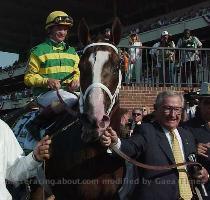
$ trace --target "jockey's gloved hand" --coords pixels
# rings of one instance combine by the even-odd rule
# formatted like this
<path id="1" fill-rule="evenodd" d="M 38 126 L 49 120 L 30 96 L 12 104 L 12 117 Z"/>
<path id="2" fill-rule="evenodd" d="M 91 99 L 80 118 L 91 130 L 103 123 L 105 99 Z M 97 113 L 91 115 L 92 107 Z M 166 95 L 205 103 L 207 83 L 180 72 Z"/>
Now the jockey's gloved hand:
<path id="1" fill-rule="evenodd" d="M 60 80 L 52 79 L 49 78 L 47 82 L 49 88 L 54 89 L 52 90 L 57 90 L 61 88 Z"/>

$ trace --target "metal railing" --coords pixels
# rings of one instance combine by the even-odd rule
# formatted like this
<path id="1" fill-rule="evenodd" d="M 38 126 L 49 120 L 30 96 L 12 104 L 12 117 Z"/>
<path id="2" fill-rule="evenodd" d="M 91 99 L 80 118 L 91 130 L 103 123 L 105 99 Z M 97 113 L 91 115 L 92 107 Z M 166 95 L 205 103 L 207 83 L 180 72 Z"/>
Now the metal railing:
<path id="1" fill-rule="evenodd" d="M 210 82 L 210 48 L 167 48 L 161 47 L 157 48 L 149 47 L 130 47 L 120 47 L 121 61 L 121 67 L 123 75 L 123 85 L 129 85 L 134 84 L 144 86 L 195 86 L 199 86 L 202 81 Z M 135 55 L 131 54 L 135 51 Z"/>

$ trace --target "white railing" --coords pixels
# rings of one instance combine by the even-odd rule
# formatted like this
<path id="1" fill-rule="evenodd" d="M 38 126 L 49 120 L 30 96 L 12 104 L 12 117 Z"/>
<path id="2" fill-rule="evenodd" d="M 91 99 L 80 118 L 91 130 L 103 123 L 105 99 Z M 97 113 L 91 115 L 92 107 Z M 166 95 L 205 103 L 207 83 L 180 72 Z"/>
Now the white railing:
<path id="1" fill-rule="evenodd" d="M 132 60 L 132 56 L 129 54 L 130 50 L 128 46 L 120 47 L 120 49 L 125 49 L 129 56 L 128 60 L 128 64 L 126 64 L 122 53 L 121 56 L 121 67 L 123 74 L 123 84 L 133 84 L 145 86 L 198 86 L 203 81 L 210 82 L 210 48 L 203 48 L 199 49 L 189 48 L 165 48 L 161 47 L 157 48 L 149 47 L 133 47 L 138 54 L 134 60 Z"/>

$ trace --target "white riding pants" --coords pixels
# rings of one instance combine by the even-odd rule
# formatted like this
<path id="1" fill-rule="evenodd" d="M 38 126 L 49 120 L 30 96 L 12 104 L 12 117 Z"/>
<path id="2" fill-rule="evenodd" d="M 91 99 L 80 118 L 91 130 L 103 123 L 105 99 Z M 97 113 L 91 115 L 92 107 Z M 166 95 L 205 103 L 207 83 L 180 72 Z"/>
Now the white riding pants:
<path id="1" fill-rule="evenodd" d="M 37 97 L 37 101 L 41 106 L 46 107 L 55 103 L 60 103 L 60 101 L 58 97 L 57 92 L 54 90 L 52 90 L 47 92 L 43 94 L 42 94 Z M 62 89 L 59 89 L 58 91 L 60 95 L 63 100 L 69 107 L 73 107 L 77 102 L 78 101 L 78 97 L 74 94 L 66 91 Z"/>

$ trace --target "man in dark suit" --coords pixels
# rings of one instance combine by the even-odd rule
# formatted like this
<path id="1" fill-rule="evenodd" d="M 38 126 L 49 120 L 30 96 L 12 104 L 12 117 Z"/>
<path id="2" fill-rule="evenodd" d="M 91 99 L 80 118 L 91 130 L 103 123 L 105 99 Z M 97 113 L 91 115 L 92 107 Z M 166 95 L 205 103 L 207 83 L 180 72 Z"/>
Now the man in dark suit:
<path id="1" fill-rule="evenodd" d="M 134 128 L 141 125 L 143 116 L 143 108 L 134 108 L 132 112 L 132 127 L 131 128 L 133 132 Z"/>
<path id="2" fill-rule="evenodd" d="M 118 138 L 116 132 L 109 127 L 101 138 L 102 145 L 106 146 L 115 145 L 130 157 L 133 157 L 142 162 L 151 165 L 159 166 L 164 165 L 170 165 L 176 163 L 188 161 L 188 157 L 196 152 L 196 149 L 193 136 L 182 128 L 177 128 L 180 121 L 184 104 L 184 100 L 182 96 L 168 91 L 160 93 L 157 97 L 155 105 L 155 122 L 153 123 L 142 124 L 138 129 L 135 129 L 135 133 L 130 139 L 121 140 Z M 187 176 L 188 169 L 184 165 L 184 167 L 161 171 L 155 171 L 139 168 L 139 180 L 134 192 L 132 199 L 139 200 L 137 199 L 146 200 L 177 200 L 179 199 L 190 200 L 192 196 L 192 191 L 189 184 L 189 180 Z M 195 177 L 205 183 L 208 179 L 208 173 L 203 167 Z"/>
<path id="3" fill-rule="evenodd" d="M 183 127 L 191 131 L 194 137 L 196 142 L 198 155 L 198 162 L 200 162 L 207 170 L 209 174 L 210 172 L 210 84 L 203 82 L 201 88 L 200 93 L 197 97 L 199 100 L 199 102 L 195 115 L 196 116 L 183 124 Z M 205 185 L 209 197 L 203 199 L 210 199 L 210 181 L 208 181 Z"/>

